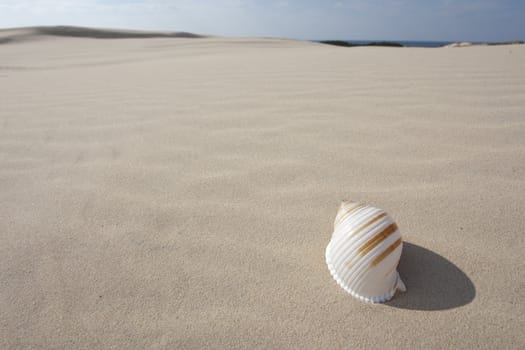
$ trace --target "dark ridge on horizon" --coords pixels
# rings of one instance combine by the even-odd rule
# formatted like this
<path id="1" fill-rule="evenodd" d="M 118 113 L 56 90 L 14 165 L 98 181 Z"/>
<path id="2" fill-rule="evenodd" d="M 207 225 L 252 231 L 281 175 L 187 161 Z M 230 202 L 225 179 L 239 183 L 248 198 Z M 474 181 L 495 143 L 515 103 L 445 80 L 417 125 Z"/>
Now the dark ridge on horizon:
<path id="1" fill-rule="evenodd" d="M 36 26 L 34 27 L 24 27 L 18 28 L 0 29 L 0 44 L 19 41 L 20 40 L 28 40 L 32 37 L 45 36 L 73 37 L 82 38 L 107 39 L 121 39 L 144 38 L 204 38 L 205 36 L 187 32 L 166 32 L 144 31 L 120 29 L 103 29 L 72 26 Z"/>
<path id="2" fill-rule="evenodd" d="M 405 47 L 401 43 L 388 41 L 374 41 L 367 43 L 355 43 L 339 40 L 324 40 L 319 43 L 337 46 L 348 47 L 370 46 L 396 47 Z"/>
<path id="3" fill-rule="evenodd" d="M 408 47 L 431 48 L 447 47 L 480 46 L 489 46 L 512 45 L 520 45 L 525 44 L 525 42 L 521 40 L 494 42 L 472 42 L 458 41 L 454 42 L 448 41 L 407 41 L 369 40 L 315 40 L 314 42 L 331 45 L 346 47 L 378 46 L 387 47 Z"/>

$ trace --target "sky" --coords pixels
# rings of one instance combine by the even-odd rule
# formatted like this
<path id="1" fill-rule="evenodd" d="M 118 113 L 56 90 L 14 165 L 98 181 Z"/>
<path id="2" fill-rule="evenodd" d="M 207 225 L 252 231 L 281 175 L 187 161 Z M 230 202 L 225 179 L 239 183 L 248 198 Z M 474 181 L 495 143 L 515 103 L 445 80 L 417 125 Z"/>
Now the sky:
<path id="1" fill-rule="evenodd" d="M 69 25 L 94 27 L 173 31 L 186 31 L 201 34 L 290 38 L 308 40 L 332 39 L 454 41 L 498 41 L 525 40 L 525 0 L 342 0 L 338 1 L 324 0 L 165 0 L 0 0 L 0 28 L 42 25 Z"/>

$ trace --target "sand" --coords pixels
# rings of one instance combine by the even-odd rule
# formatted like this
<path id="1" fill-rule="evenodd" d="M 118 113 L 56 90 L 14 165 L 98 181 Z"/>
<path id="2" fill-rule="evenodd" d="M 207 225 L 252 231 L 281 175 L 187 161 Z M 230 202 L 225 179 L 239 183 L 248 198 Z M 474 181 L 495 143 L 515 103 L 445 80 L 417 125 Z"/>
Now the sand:
<path id="1" fill-rule="evenodd" d="M 302 348 L 323 349 L 339 348 L 524 349 L 525 235 L 525 45 L 429 49 L 364 47 L 345 48 L 288 40 L 240 38 L 148 38 L 102 39 L 50 35 L 28 29 L 0 32 L 0 187 L 0 349 L 49 349 Z M 359 302 L 343 291 L 330 276 L 323 257 L 337 209 L 342 199 L 354 199 L 386 209 L 395 219 L 406 241 L 399 271 L 409 291 L 383 306 Z"/>

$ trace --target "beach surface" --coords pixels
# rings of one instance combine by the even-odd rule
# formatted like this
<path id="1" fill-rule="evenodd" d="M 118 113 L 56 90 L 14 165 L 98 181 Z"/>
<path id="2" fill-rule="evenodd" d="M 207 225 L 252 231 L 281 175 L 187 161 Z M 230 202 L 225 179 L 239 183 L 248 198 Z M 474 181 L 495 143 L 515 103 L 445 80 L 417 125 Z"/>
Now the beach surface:
<path id="1" fill-rule="evenodd" d="M 288 40 L 245 38 L 133 37 L 117 38 L 64 35 L 22 29 L 0 31 L 0 349 L 93 349 L 276 348 L 305 349 L 525 349 L 525 234 L 525 45 L 427 49 L 366 47 L 346 48 Z M 384 208 L 397 222 L 405 242 L 399 270 L 408 290 L 385 305 L 366 304 L 353 298 L 337 285 L 327 269 L 324 256 L 339 203 L 346 198 Z"/>

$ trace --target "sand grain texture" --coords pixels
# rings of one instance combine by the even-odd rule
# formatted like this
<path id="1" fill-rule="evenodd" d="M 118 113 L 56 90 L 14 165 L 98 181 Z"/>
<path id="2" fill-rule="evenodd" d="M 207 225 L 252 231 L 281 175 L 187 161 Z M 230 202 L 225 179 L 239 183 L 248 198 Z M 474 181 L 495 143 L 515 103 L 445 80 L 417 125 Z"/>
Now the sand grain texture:
<path id="1" fill-rule="evenodd" d="M 159 349 L 188 348 L 398 348 L 467 349 L 524 348 L 525 228 L 525 46 L 479 47 L 448 49 L 343 48 L 284 40 L 210 38 L 136 38 L 107 40 L 43 35 L 3 41 L 0 52 L 0 349 L 56 348 L 92 349 L 96 348 Z M 339 201 L 346 198 L 365 202 L 386 209 L 395 219 L 407 243 L 399 270 L 409 290 L 387 305 L 368 305 L 351 298 L 333 281 L 323 260 Z"/>

